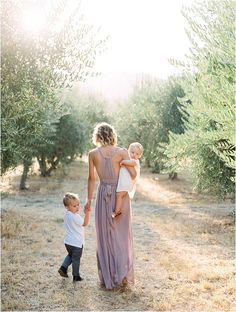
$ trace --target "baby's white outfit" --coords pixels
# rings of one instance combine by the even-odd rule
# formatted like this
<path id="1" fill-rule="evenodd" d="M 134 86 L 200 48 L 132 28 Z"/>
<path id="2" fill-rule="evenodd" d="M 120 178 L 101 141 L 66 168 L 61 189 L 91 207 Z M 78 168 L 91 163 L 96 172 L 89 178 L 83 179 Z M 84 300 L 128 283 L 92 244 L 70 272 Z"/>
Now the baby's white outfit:
<path id="1" fill-rule="evenodd" d="M 120 192 L 125 191 L 129 193 L 129 197 L 132 199 L 134 196 L 136 189 L 136 183 L 138 179 L 140 176 L 140 163 L 138 159 L 136 160 L 132 159 L 136 162 L 136 165 L 134 167 L 137 173 L 137 175 L 135 179 L 133 181 L 129 172 L 125 166 L 122 166 L 119 173 L 118 183 L 117 187 L 116 192 Z"/>

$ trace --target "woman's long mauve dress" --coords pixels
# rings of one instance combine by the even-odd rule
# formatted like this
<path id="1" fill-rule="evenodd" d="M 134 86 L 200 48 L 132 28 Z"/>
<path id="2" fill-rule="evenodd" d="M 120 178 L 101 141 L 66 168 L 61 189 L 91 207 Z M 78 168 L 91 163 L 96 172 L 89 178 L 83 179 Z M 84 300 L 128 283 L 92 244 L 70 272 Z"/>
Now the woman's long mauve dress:
<path id="1" fill-rule="evenodd" d="M 99 148 L 98 148 L 101 159 L 100 178 L 100 182 L 97 193 L 95 211 L 95 221 L 97 245 L 97 261 L 99 278 L 102 284 L 104 284 L 107 289 L 111 289 L 122 283 L 123 278 L 126 277 L 130 283 L 134 281 L 133 258 L 133 241 L 131 219 L 131 206 L 130 199 L 128 195 L 124 198 L 122 212 L 122 214 L 114 219 L 111 217 L 112 213 L 115 209 L 116 189 L 118 178 L 115 174 L 112 159 L 114 154 L 110 157 L 105 157 Z"/>

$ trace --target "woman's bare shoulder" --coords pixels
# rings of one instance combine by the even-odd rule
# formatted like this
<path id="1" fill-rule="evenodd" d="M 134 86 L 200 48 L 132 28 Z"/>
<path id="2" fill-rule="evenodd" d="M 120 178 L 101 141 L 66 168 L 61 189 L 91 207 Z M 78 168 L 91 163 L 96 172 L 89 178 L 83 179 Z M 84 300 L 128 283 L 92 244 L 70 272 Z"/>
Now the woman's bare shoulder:
<path id="1" fill-rule="evenodd" d="M 127 150 L 127 149 L 122 147 L 116 146 L 117 151 L 121 152 Z"/>
<path id="2" fill-rule="evenodd" d="M 118 154 L 119 152 L 120 154 L 121 155 L 126 156 L 128 152 L 129 151 L 125 148 L 121 147 L 117 147 Z"/>
<path id="3" fill-rule="evenodd" d="M 93 156 L 97 154 L 98 152 L 98 148 L 93 148 L 95 149 L 90 150 L 88 154 L 90 155 L 88 156 Z"/>

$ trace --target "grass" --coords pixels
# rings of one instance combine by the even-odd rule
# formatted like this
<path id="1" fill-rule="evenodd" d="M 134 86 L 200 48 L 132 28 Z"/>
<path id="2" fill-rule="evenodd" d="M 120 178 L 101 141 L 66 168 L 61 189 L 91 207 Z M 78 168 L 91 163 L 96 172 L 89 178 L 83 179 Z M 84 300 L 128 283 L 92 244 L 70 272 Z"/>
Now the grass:
<path id="1" fill-rule="evenodd" d="M 212 197 L 200 196 L 191 190 L 190 180 L 186 175 L 177 182 L 171 182 L 165 176 L 152 174 L 147 171 L 142 172 L 133 206 L 133 225 L 135 260 L 135 283 L 126 289 L 118 288 L 112 291 L 107 291 L 99 286 L 96 263 L 96 250 L 94 220 L 94 212 L 92 212 L 90 224 L 86 229 L 86 243 L 81 264 L 81 275 L 85 278 L 82 283 L 72 284 L 71 268 L 69 272 L 70 279 L 61 279 L 57 271 L 66 253 L 63 243 L 63 212 L 62 198 L 65 191 L 79 192 L 83 204 L 85 202 L 86 192 L 87 164 L 77 160 L 66 169 L 66 176 L 59 170 L 47 181 L 34 173 L 29 179 L 30 191 L 18 192 L 17 185 L 20 176 L 18 168 L 4 179 L 2 183 L 3 192 L 7 192 L 8 196 L 2 198 L 1 224 L 2 244 L 2 274 L 1 311 L 130 311 L 207 312 L 234 311 L 235 292 L 234 277 L 234 228 L 233 205 L 228 202 L 217 203 Z"/>

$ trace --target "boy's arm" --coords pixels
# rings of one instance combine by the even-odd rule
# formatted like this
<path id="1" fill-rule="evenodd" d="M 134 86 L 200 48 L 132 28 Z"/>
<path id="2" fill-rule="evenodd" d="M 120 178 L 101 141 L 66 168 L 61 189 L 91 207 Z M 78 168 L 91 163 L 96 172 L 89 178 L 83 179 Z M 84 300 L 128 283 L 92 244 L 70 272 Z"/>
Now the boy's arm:
<path id="1" fill-rule="evenodd" d="M 133 167 L 137 165 L 136 164 L 135 160 L 131 159 L 129 160 L 122 160 L 120 164 L 120 165 L 125 166 Z"/>
<path id="2" fill-rule="evenodd" d="M 82 226 L 84 226 L 88 225 L 89 221 L 90 212 L 88 211 L 86 211 L 85 214 L 84 218 L 84 222 Z"/>

